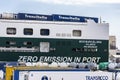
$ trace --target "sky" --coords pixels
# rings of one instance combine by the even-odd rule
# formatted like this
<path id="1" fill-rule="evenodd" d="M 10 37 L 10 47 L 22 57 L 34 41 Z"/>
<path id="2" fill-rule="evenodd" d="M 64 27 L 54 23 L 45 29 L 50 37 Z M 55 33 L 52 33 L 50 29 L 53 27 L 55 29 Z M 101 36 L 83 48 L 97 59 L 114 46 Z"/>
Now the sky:
<path id="1" fill-rule="evenodd" d="M 119 31 L 120 23 L 120 0 L 0 0 L 0 13 L 6 12 L 11 13 L 20 13 L 18 12 L 23 13 L 21 12 L 25 13 L 42 14 L 49 14 L 47 15 L 56 14 L 61 14 L 70 15 L 81 16 L 96 17 L 100 18 L 101 16 L 102 21 L 106 21 L 104 22 L 109 23 L 109 35 L 116 36 L 117 43 L 116 44 L 119 49 L 120 49 L 120 33 L 119 35 L 120 29 Z"/>

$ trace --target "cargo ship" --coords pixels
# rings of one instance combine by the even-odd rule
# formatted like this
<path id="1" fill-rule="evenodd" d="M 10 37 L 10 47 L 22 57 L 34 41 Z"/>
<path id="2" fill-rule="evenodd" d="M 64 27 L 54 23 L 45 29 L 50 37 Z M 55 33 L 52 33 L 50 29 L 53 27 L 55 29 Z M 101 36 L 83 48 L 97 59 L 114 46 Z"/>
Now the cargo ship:
<path id="1" fill-rule="evenodd" d="M 78 63 L 82 62 L 85 63 L 92 62 L 97 63 L 104 62 L 108 62 L 108 58 L 109 52 L 108 48 L 109 38 L 109 24 L 107 23 L 99 23 L 98 18 L 92 17 L 77 16 L 69 15 L 54 14 L 50 15 L 37 14 L 21 13 L 14 14 L 12 13 L 5 13 L 0 15 L 0 61 L 5 61 L 9 62 L 13 61 L 22 62 L 45 62 L 50 63 L 55 62 L 60 63 L 64 62 L 69 63 L 73 62 Z"/>
<path id="2" fill-rule="evenodd" d="M 120 66 L 119 63 L 112 63 L 108 62 L 109 50 L 108 46 L 109 44 L 109 24 L 107 23 L 100 23 L 97 17 L 92 17 L 79 16 L 69 15 L 54 14 L 50 15 L 38 14 L 22 13 L 4 13 L 0 15 L 0 68 L 0 80 L 54 80 L 74 80 L 72 79 L 81 80 L 119 80 L 120 78 L 119 71 Z"/>

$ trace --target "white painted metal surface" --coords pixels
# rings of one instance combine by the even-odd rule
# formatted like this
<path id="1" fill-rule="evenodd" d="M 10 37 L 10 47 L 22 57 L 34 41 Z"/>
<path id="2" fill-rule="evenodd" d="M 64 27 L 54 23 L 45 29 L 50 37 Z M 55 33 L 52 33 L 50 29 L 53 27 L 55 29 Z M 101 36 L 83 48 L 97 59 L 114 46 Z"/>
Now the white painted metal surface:
<path id="1" fill-rule="evenodd" d="M 40 21 L 24 20 L 2 20 L 1 18 L 0 23 L 0 37 L 13 37 L 34 38 L 52 38 L 69 39 L 96 39 L 107 40 L 109 39 L 108 35 L 109 37 L 109 25 L 106 23 L 95 23 L 94 21 L 90 20 L 86 23 L 69 22 L 63 22 L 47 21 Z M 17 31 L 15 35 L 10 35 L 6 34 L 6 29 L 8 28 L 16 28 L 16 32 Z M 40 29 L 49 29 L 50 31 L 50 35 L 48 36 L 44 36 L 40 35 Z M 33 35 L 24 35 L 23 32 L 24 28 L 32 28 L 33 30 Z M 73 30 L 81 30 L 81 34 L 82 33 L 80 37 L 73 36 Z M 96 33 L 97 31 L 97 35 Z"/>

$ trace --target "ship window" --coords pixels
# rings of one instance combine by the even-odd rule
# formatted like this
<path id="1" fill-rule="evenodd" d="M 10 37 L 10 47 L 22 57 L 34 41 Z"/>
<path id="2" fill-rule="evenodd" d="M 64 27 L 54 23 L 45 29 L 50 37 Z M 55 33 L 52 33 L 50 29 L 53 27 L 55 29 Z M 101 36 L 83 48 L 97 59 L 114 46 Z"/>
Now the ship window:
<path id="1" fill-rule="evenodd" d="M 78 37 L 82 36 L 81 35 L 81 30 L 73 30 L 73 36 Z"/>
<path id="2" fill-rule="evenodd" d="M 48 36 L 50 32 L 49 33 L 49 29 L 40 29 L 40 35 Z"/>
<path id="3" fill-rule="evenodd" d="M 11 43 L 9 41 L 5 41 L 7 42 L 5 43 L 9 45 Z"/>
<path id="4" fill-rule="evenodd" d="M 15 35 L 16 33 L 16 28 L 7 28 L 7 34 L 11 35 Z"/>
<path id="5" fill-rule="evenodd" d="M 33 35 L 33 29 L 31 28 L 24 28 L 24 35 Z"/>

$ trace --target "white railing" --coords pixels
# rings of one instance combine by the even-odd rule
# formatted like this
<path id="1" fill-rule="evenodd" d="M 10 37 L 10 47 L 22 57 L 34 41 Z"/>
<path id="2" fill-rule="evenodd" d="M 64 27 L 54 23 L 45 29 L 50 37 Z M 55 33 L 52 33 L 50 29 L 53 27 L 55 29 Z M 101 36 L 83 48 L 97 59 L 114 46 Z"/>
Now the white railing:
<path id="1" fill-rule="evenodd" d="M 14 47 L 7 47 L 9 48 L 5 47 L 0 47 L 0 51 L 3 52 L 38 52 L 39 51 L 38 48 L 32 47 L 33 48 L 21 47 L 22 48 Z"/>

